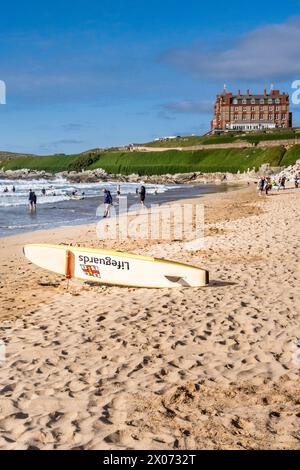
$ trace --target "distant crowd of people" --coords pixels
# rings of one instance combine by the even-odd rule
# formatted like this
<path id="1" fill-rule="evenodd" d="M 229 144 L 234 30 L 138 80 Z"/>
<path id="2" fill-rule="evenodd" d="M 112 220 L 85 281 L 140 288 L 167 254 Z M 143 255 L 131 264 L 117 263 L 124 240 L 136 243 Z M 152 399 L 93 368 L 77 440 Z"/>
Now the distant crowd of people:
<path id="1" fill-rule="evenodd" d="M 284 176 L 280 177 L 277 182 L 274 178 L 273 181 L 270 177 L 262 176 L 259 180 L 257 186 L 259 194 L 262 195 L 264 192 L 267 196 L 269 192 L 269 191 L 273 189 L 278 190 L 283 189 L 283 191 L 286 187 L 286 182 L 287 178 Z M 294 185 L 295 189 L 298 189 L 299 185 L 299 179 L 296 175 L 294 178 Z"/>

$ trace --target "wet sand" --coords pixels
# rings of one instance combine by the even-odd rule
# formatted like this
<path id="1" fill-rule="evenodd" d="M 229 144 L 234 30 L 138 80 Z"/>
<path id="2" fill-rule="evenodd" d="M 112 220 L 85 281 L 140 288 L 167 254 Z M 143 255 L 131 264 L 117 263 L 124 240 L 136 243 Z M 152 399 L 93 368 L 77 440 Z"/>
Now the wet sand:
<path id="1" fill-rule="evenodd" d="M 120 243 L 110 240 L 98 241 L 94 225 L 58 228 L 0 239 L 1 273 L 0 295 L 1 307 L 0 339 L 6 343 L 6 357 L 0 366 L 0 449 L 7 449 L 259 449 L 300 449 L 299 419 L 300 413 L 299 373 L 300 362 L 299 332 L 299 253 L 300 191 L 288 190 L 259 198 L 252 187 L 235 192 L 216 194 L 193 200 L 194 204 L 205 203 L 205 248 L 195 251 L 186 250 L 185 240 L 167 241 L 127 240 Z M 176 260 L 206 267 L 210 272 L 211 283 L 209 287 L 196 289 L 143 289 L 108 286 L 89 286 L 73 280 L 67 290 L 66 279 L 32 265 L 23 258 L 22 245 L 31 242 L 77 242 L 83 245 L 119 249 Z"/>

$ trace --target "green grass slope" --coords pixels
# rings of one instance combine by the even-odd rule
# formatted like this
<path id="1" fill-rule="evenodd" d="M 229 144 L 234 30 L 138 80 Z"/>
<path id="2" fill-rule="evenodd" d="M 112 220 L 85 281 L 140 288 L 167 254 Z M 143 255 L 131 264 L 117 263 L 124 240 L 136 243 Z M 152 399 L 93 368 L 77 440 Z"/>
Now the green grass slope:
<path id="1" fill-rule="evenodd" d="M 297 160 L 300 160 L 300 145 L 294 145 L 287 150 L 284 155 L 281 162 L 281 165 L 286 167 L 287 166 L 294 164 Z"/>
<path id="2" fill-rule="evenodd" d="M 144 144 L 145 146 L 158 147 L 184 147 L 200 145 L 222 144 L 227 143 L 233 143 L 243 141 L 255 144 L 264 141 L 293 139 L 300 136 L 296 129 L 278 129 L 270 131 L 250 133 L 246 134 L 231 132 L 226 134 L 202 136 L 192 136 L 178 137 L 174 139 L 160 140 L 151 142 Z"/>
<path id="3" fill-rule="evenodd" d="M 283 147 L 275 147 L 267 149 L 248 149 L 242 150 L 238 149 L 190 151 L 176 151 L 156 152 L 146 153 L 142 152 L 122 153 L 121 152 L 102 155 L 99 160 L 88 168 L 93 169 L 100 167 L 110 173 L 116 173 L 128 175 L 134 173 L 142 175 L 159 175 L 168 173 L 207 172 L 234 172 L 243 171 L 254 167 L 258 169 L 262 164 L 268 163 L 272 166 L 279 166 L 285 151 Z"/>
<path id="4" fill-rule="evenodd" d="M 0 168 L 3 168 L 5 170 L 10 170 L 29 169 L 49 172 L 54 173 L 67 170 L 69 165 L 73 162 L 75 157 L 72 155 L 52 155 L 48 156 L 44 156 L 24 157 L 15 158 L 10 160 L 0 162 Z"/>
<path id="5" fill-rule="evenodd" d="M 162 152 L 110 152 L 88 153 L 76 155 L 57 155 L 41 157 L 25 157 L 2 162 L 0 166 L 7 170 L 15 170 L 25 168 L 50 172 L 91 170 L 101 168 L 112 174 L 121 174 L 128 175 L 134 173 L 142 175 L 155 175 L 194 172 L 232 172 L 245 171 L 254 167 L 258 169 L 262 164 L 268 163 L 272 166 L 280 166 L 284 160 L 286 151 L 282 146 L 268 148 L 232 149 L 210 149 L 198 151 L 179 151 L 175 150 Z M 287 161 L 297 160 L 296 152 L 288 156 Z"/>

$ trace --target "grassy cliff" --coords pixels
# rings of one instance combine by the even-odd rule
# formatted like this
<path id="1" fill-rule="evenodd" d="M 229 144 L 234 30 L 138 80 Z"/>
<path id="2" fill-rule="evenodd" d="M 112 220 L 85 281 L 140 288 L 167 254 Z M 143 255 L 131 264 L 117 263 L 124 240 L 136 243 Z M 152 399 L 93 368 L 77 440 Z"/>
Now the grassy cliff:
<path id="1" fill-rule="evenodd" d="M 93 170 L 98 168 L 102 168 L 112 174 L 122 174 L 126 175 L 134 173 L 142 175 L 155 175 L 194 172 L 241 172 L 254 168 L 258 169 L 262 165 L 267 163 L 273 166 L 288 166 L 300 158 L 300 145 L 293 144 L 287 147 L 279 144 L 282 139 L 300 138 L 300 129 L 280 129 L 269 131 L 245 134 L 237 133 L 230 133 L 225 135 L 195 136 L 179 137 L 175 139 L 152 142 L 144 145 L 154 147 L 152 152 L 127 151 L 114 148 L 108 149 L 92 149 L 79 154 L 69 155 L 61 154 L 45 156 L 21 155 L 5 152 L 0 152 L 0 169 L 9 170 L 27 169 L 42 170 L 52 173 L 67 171 Z M 234 143 L 240 141 L 248 141 L 254 145 L 248 148 L 210 148 L 210 144 Z M 259 147 L 255 145 L 260 141 L 277 140 L 272 147 Z M 206 145 L 205 149 L 199 150 L 184 150 L 187 146 L 194 146 L 199 144 Z M 154 151 L 156 147 L 175 147 L 171 150 L 161 151 Z M 183 150 L 175 150 L 181 146 Z"/>
<path id="2" fill-rule="evenodd" d="M 116 151 L 94 152 L 72 155 L 57 155 L 37 157 L 22 157 L 0 162 L 0 166 L 5 170 L 14 170 L 26 168 L 34 170 L 43 170 L 53 173 L 64 171 L 73 171 L 90 170 L 102 168 L 109 173 L 126 175 L 134 173 L 142 175 L 159 175 L 168 173 L 205 172 L 232 172 L 245 171 L 254 167 L 258 169 L 262 164 L 268 163 L 272 166 L 288 165 L 299 159 L 300 149 L 296 145 L 288 151 L 282 146 L 268 148 L 228 149 L 211 149 L 196 151 L 179 151 L 175 150 L 162 152 L 126 152 Z"/>

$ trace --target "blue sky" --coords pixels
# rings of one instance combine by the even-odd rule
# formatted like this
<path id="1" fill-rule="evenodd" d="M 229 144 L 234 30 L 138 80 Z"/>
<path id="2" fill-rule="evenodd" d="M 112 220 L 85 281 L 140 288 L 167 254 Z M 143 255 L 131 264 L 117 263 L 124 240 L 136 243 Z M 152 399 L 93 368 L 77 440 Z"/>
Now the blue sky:
<path id="1" fill-rule="evenodd" d="M 248 5 L 236 0 L 205 2 L 187 0 L 183 2 L 168 1 L 106 0 L 20 1 L 12 0 L 1 5 L 0 56 L 0 80 L 5 81 L 7 89 L 7 104 L 0 106 L 0 149 L 5 150 L 43 154 L 64 152 L 73 153 L 92 148 L 126 144 L 133 142 L 145 142 L 159 136 L 185 134 L 201 134 L 208 130 L 215 96 L 226 83 L 229 90 L 249 88 L 258 92 L 272 83 L 280 89 L 292 93 L 291 86 L 293 81 L 300 78 L 300 0 L 284 2 L 252 0 Z M 300 113 L 296 106 L 294 110 L 296 124 L 300 124 Z"/>

